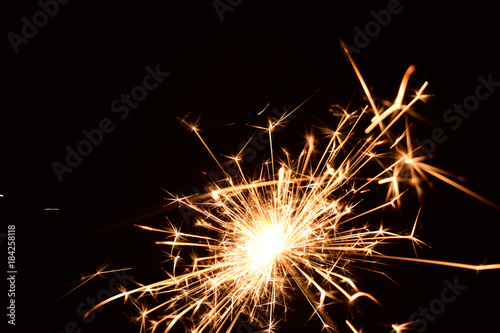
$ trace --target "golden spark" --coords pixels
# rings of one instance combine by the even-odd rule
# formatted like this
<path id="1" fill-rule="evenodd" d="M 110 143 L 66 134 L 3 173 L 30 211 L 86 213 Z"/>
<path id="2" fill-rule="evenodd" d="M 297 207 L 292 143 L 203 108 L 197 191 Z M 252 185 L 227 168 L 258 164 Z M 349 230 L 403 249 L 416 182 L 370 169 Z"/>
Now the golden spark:
<path id="1" fill-rule="evenodd" d="M 191 332 L 230 332 L 237 324 L 240 317 L 244 316 L 267 332 L 275 332 L 289 305 L 294 290 L 301 292 L 327 331 L 340 331 L 328 312 L 327 305 L 333 302 L 354 302 L 360 297 L 379 303 L 375 297 L 357 287 L 354 271 L 356 267 L 383 260 L 405 260 L 475 270 L 499 269 L 500 265 L 471 265 L 424 259 L 390 256 L 379 251 L 379 244 L 400 241 L 423 245 L 415 236 L 417 219 L 408 231 L 395 232 L 379 224 L 375 228 L 368 223 L 368 215 L 389 208 L 400 208 L 405 193 L 412 189 L 420 193 L 421 180 L 428 181 L 431 175 L 497 208 L 496 204 L 462 186 L 448 173 L 426 163 L 426 157 L 415 154 L 418 148 L 412 147 L 408 112 L 415 103 L 425 99 L 424 91 L 429 83 L 424 82 L 413 97 L 407 97 L 406 89 L 415 66 L 410 66 L 404 75 L 395 101 L 384 109 L 376 104 L 356 65 L 346 49 L 348 55 L 370 105 L 352 112 L 336 107 L 337 126 L 333 129 L 325 129 L 326 139 L 309 136 L 303 149 L 296 158 L 284 150 L 281 158 L 273 151 L 272 134 L 296 109 L 287 111 L 283 116 L 270 121 L 264 129 L 269 133 L 271 157 L 262 167 L 258 177 L 253 177 L 242 168 L 243 151 L 230 159 L 238 171 L 236 175 L 229 174 L 204 140 L 197 124 L 186 124 L 197 136 L 225 175 L 225 182 L 213 181 L 211 192 L 173 199 L 198 213 L 195 219 L 196 233 L 185 233 L 173 226 L 164 230 L 141 225 L 143 229 L 165 234 L 165 239 L 155 243 L 170 247 L 174 270 L 166 279 L 123 292 L 104 301 L 93 309 L 120 298 L 131 299 L 139 310 L 138 320 L 143 330 L 170 332 L 176 324 L 182 324 Z M 364 209 L 363 196 L 383 189 L 385 200 Z M 186 248 L 196 248 L 198 255 L 187 264 L 180 254 L 174 255 L 174 250 L 182 252 Z M 144 307 L 139 300 L 150 295 L 155 299 L 154 307 Z M 393 331 L 400 332 L 411 323 L 392 325 Z M 354 332 L 359 331 L 346 319 L 347 326 Z"/>

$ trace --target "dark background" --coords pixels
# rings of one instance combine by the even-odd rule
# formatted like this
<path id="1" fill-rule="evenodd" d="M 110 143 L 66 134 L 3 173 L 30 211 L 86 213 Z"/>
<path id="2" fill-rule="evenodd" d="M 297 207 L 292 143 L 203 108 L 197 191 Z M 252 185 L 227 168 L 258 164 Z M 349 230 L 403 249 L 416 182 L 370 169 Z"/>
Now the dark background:
<path id="1" fill-rule="evenodd" d="M 216 165 L 194 134 L 183 128 L 177 118 L 191 112 L 194 118 L 200 115 L 204 138 L 218 156 L 235 152 L 239 144 L 255 131 L 244 124 L 264 124 L 266 117 L 256 115 L 270 102 L 270 108 L 295 107 L 321 88 L 281 135 L 288 144 L 297 146 L 315 118 L 334 126 L 327 109 L 332 103 L 357 108 L 365 105 L 357 78 L 339 48 L 337 36 L 354 45 L 355 27 L 364 28 L 373 18 L 369 12 L 387 8 L 387 1 L 336 3 L 327 2 L 243 1 L 219 18 L 212 2 L 152 1 L 117 2 L 75 1 L 60 6 L 58 13 L 15 54 L 7 36 L 4 40 L 5 81 L 0 134 L 1 156 L 0 201 L 4 234 L 8 224 L 16 224 L 17 264 L 17 331 L 26 326 L 37 332 L 64 332 L 67 322 L 75 321 L 82 332 L 138 332 L 139 326 L 128 323 L 134 307 L 117 302 L 107 306 L 89 323 L 82 323 L 76 308 L 108 287 L 109 279 L 99 277 L 64 297 L 82 275 L 91 274 L 103 263 L 110 269 L 132 267 L 128 274 L 140 282 L 153 282 L 166 276 L 160 269 L 163 255 L 152 243 L 162 236 L 141 231 L 133 226 L 134 222 L 158 227 L 167 222 L 165 215 L 177 226 L 184 222 L 178 210 L 156 212 L 165 204 L 165 192 L 190 194 L 208 180 L 203 172 L 216 171 Z M 490 2 L 476 1 L 471 5 L 438 5 L 429 1 L 402 1 L 403 10 L 354 57 L 374 95 L 393 101 L 403 73 L 411 63 L 419 66 L 409 84 L 416 90 L 427 79 L 433 98 L 416 108 L 430 123 L 415 120 L 415 138 L 429 138 L 434 127 L 443 127 L 450 138 L 436 148 L 434 165 L 468 178 L 467 186 L 499 204 L 498 135 L 500 92 L 495 92 L 455 131 L 441 120 L 445 110 L 474 92 L 480 74 L 500 82 L 497 10 Z M 345 333 L 350 331 L 343 322 L 346 316 L 358 327 L 370 332 L 390 332 L 389 323 L 404 323 L 414 311 L 440 297 L 446 279 L 469 287 L 430 324 L 425 332 L 456 332 L 489 331 L 498 326 L 499 271 L 482 272 L 407 263 L 390 262 L 383 269 L 392 280 L 375 273 L 359 270 L 359 286 L 382 300 L 385 310 L 363 300 L 354 307 L 333 304 L 330 311 Z M 469 263 L 500 263 L 498 245 L 500 212 L 436 180 L 434 189 L 424 199 L 418 235 L 433 248 L 420 250 L 421 257 Z M 102 118 L 111 118 L 116 128 L 60 183 L 51 166 L 52 161 L 64 162 L 67 144 L 74 148 L 83 137 L 81 130 L 96 128 Z M 147 66 L 156 67 L 171 74 L 123 121 L 110 109 L 111 102 L 141 83 Z M 25 1 L 2 9 L 4 37 L 10 32 L 20 34 L 23 15 L 30 19 L 41 7 L 34 1 Z M 297 299 L 279 332 L 320 331 L 316 317 L 306 325 L 310 312 L 306 301 Z M 415 219 L 416 206 L 411 204 L 396 219 L 406 227 Z M 412 255 L 410 245 L 383 248 L 392 255 Z"/>

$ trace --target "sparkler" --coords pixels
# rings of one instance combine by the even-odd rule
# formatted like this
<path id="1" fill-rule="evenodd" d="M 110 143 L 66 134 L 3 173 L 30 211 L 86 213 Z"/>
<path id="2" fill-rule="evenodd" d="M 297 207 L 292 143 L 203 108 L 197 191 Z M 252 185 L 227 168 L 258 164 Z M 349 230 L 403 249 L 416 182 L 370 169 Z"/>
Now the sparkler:
<path id="1" fill-rule="evenodd" d="M 377 106 L 356 65 L 346 50 L 370 105 L 352 112 L 342 109 L 332 111 L 339 120 L 335 129 L 324 129 L 325 139 L 319 140 L 311 135 L 297 158 L 284 149 L 280 159 L 273 149 L 272 134 L 296 109 L 287 111 L 281 118 L 269 120 L 268 126 L 260 129 L 268 131 L 272 156 L 262 167 L 258 177 L 253 177 L 242 168 L 243 152 L 229 158 L 239 172 L 235 176 L 227 173 L 202 136 L 198 125 L 182 120 L 198 137 L 225 175 L 224 182 L 213 181 L 213 191 L 189 197 L 176 197 L 174 201 L 188 206 L 200 215 L 194 219 L 198 232 L 194 234 L 185 233 L 172 225 L 166 230 L 144 226 L 140 228 L 165 234 L 165 239 L 155 244 L 169 246 L 174 271 L 164 280 L 123 292 L 97 305 L 94 309 L 119 298 L 131 299 L 140 312 L 137 318 L 143 330 L 170 332 L 178 323 L 185 325 L 191 332 L 230 332 L 244 315 L 267 332 L 274 332 L 291 301 L 291 290 L 300 291 L 310 304 L 313 312 L 328 331 L 339 331 L 339 327 L 329 315 L 326 307 L 329 302 L 354 302 L 361 297 L 379 303 L 375 297 L 359 289 L 356 284 L 355 267 L 380 260 L 404 260 L 476 270 L 499 269 L 500 265 L 471 265 L 406 257 L 388 256 L 379 251 L 379 244 L 387 242 L 406 241 L 414 245 L 423 245 L 415 236 L 417 218 L 409 230 L 397 233 L 381 225 L 374 228 L 367 223 L 369 214 L 400 207 L 405 192 L 413 190 L 421 195 L 420 180 L 430 181 L 429 174 L 499 209 L 494 203 L 462 186 L 448 173 L 425 163 L 426 156 L 414 156 L 418 148 L 412 148 L 408 112 L 417 101 L 425 100 L 426 81 L 409 99 L 406 92 L 409 80 L 415 68 L 411 66 L 405 73 L 396 98 L 386 109 Z M 367 209 L 358 208 L 365 195 L 386 188 L 386 199 Z M 196 248 L 198 255 L 186 266 L 180 253 L 186 248 Z M 148 296 L 153 297 L 158 302 L 151 308 L 140 305 L 139 300 Z M 400 332 L 410 324 L 392 325 L 393 331 Z M 347 327 L 357 333 L 355 326 L 346 320 Z M 399 134 L 395 128 L 403 122 Z"/>

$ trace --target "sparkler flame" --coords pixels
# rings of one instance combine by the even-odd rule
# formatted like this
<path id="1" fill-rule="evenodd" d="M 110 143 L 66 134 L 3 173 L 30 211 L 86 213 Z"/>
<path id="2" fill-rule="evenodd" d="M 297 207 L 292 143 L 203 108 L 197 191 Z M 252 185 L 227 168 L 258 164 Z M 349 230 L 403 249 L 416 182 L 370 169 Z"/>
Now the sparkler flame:
<path id="1" fill-rule="evenodd" d="M 130 299 L 138 305 L 138 299 L 150 295 L 157 299 L 166 298 L 151 308 L 141 307 L 138 319 L 144 329 L 171 331 L 177 323 L 193 322 L 189 328 L 191 332 L 230 332 L 236 325 L 240 316 L 246 316 L 269 332 L 274 332 L 291 298 L 291 289 L 300 290 L 328 331 L 340 331 L 326 310 L 327 300 L 352 302 L 362 296 L 378 303 L 374 296 L 360 290 L 355 283 L 354 267 L 381 259 L 406 260 L 480 270 L 499 269 L 500 265 L 479 266 L 385 255 L 377 250 L 380 243 L 401 240 L 423 245 L 415 236 L 417 220 L 407 232 L 395 233 L 380 225 L 376 230 L 367 224 L 367 215 L 391 207 L 399 207 L 405 190 L 414 189 L 420 194 L 420 178 L 429 181 L 428 175 L 432 175 L 493 206 L 498 206 L 450 179 L 450 174 L 426 164 L 424 156 L 414 156 L 407 113 L 417 101 L 425 99 L 426 81 L 406 105 L 405 98 L 409 79 L 415 68 L 411 66 L 405 73 L 395 101 L 385 110 L 379 109 L 353 60 L 346 50 L 371 106 L 352 112 L 340 109 L 337 128 L 326 130 L 327 139 L 318 141 L 311 135 L 297 159 L 285 151 L 283 159 L 277 159 L 272 149 L 272 133 L 295 109 L 270 122 L 267 129 L 271 143 L 271 160 L 264 164 L 258 178 L 254 179 L 244 172 L 241 163 L 243 156 L 242 152 L 231 159 L 239 171 L 237 176 L 228 174 L 203 139 L 197 125 L 189 125 L 226 175 L 225 183 L 213 182 L 214 190 L 209 193 L 174 199 L 201 214 L 194 223 L 201 230 L 195 234 L 188 234 L 174 228 L 162 230 L 141 225 L 143 229 L 165 233 L 166 239 L 155 243 L 170 246 L 175 270 L 167 279 L 126 291 L 99 304 L 92 310 L 118 298 Z M 363 210 L 357 208 L 366 192 L 388 187 L 385 201 Z M 174 249 L 196 247 L 199 255 L 188 266 L 179 264 L 180 256 L 173 256 Z M 405 123 L 401 134 L 394 135 L 395 124 L 403 118 Z M 398 332 L 409 324 L 391 326 Z M 357 329 L 347 320 L 346 325 L 355 333 Z M 322 154 L 317 158 L 315 151 L 321 148 Z"/>

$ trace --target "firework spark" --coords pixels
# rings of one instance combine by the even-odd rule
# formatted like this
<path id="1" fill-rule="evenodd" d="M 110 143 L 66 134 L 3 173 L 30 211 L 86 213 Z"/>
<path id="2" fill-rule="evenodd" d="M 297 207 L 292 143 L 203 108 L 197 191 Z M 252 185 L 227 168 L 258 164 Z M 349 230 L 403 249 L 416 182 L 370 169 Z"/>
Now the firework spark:
<path id="1" fill-rule="evenodd" d="M 323 139 L 308 135 L 304 149 L 296 157 L 284 150 L 280 155 L 273 150 L 272 138 L 273 130 L 283 125 L 288 116 L 297 109 L 290 110 L 278 119 L 271 119 L 264 129 L 269 133 L 271 157 L 262 167 L 257 178 L 252 176 L 242 168 L 243 151 L 230 159 L 238 171 L 236 175 L 228 174 L 202 137 L 198 125 L 183 120 L 198 137 L 226 176 L 224 182 L 214 181 L 212 192 L 173 199 L 195 211 L 200 215 L 195 220 L 197 234 L 185 233 L 173 226 L 164 230 L 144 226 L 140 228 L 165 234 L 165 238 L 155 244 L 169 246 L 174 271 L 164 280 L 123 292 L 97 305 L 94 309 L 118 298 L 131 299 L 140 311 L 138 318 L 143 330 L 170 332 L 178 323 L 184 325 L 192 332 L 231 332 L 242 315 L 269 332 L 275 332 L 288 307 L 294 290 L 300 291 L 310 304 L 313 312 L 328 331 L 339 331 L 338 327 L 326 310 L 327 304 L 333 302 L 353 302 L 360 297 L 379 303 L 375 297 L 357 287 L 354 270 L 358 267 L 382 260 L 405 260 L 477 270 L 499 269 L 500 265 L 477 266 L 447 262 L 385 255 L 378 249 L 381 243 L 405 241 L 415 245 L 423 245 L 415 236 L 417 220 L 406 230 L 399 232 L 391 231 L 380 223 L 375 228 L 368 224 L 368 215 L 390 208 L 400 208 L 405 193 L 412 190 L 421 194 L 420 180 L 428 181 L 431 175 L 493 206 L 498 206 L 454 181 L 449 173 L 426 164 L 424 156 L 414 156 L 416 149 L 411 144 L 408 112 L 415 103 L 425 99 L 426 81 L 410 98 L 406 92 L 410 77 L 416 67 L 412 66 L 405 73 L 395 101 L 383 109 L 377 106 L 355 63 L 350 59 L 370 105 L 352 112 L 342 109 L 335 109 L 336 129 L 323 129 Z M 364 196 L 382 189 L 384 200 L 368 208 L 362 202 Z M 186 248 L 196 248 L 198 255 L 187 265 L 181 255 Z M 150 295 L 157 301 L 154 307 L 144 307 L 138 300 Z M 392 325 L 393 331 L 400 332 L 410 324 Z M 357 329 L 347 320 L 346 325 L 355 333 Z"/>

